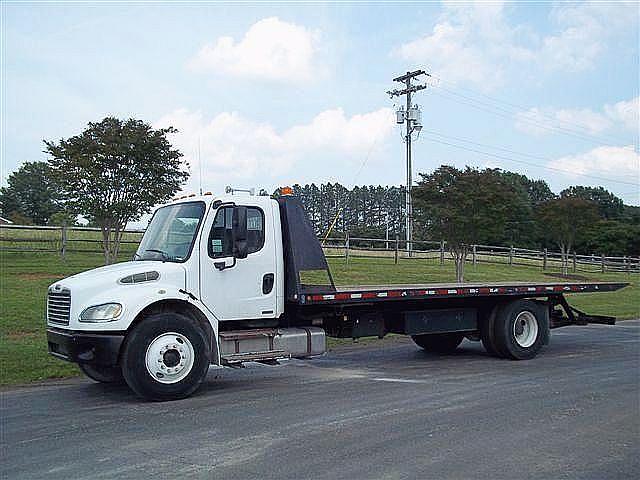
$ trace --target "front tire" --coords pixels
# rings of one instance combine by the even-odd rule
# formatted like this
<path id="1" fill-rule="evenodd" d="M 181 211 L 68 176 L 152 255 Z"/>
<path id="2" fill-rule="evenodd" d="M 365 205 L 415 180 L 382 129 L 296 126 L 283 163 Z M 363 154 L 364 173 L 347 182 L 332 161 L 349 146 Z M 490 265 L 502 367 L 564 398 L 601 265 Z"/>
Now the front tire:
<path id="1" fill-rule="evenodd" d="M 102 383 L 124 383 L 124 378 L 122 372 L 119 366 L 105 366 L 86 364 L 81 363 L 79 366 L 80 370 L 88 377 L 97 382 Z"/>
<path id="2" fill-rule="evenodd" d="M 412 338 L 415 343 L 426 351 L 444 354 L 453 352 L 460 344 L 464 338 L 464 333 L 440 333 L 438 334 L 433 334 L 413 335 Z"/>
<path id="3" fill-rule="evenodd" d="M 129 333 L 122 353 L 122 369 L 126 382 L 135 393 L 148 400 L 163 401 L 184 398 L 192 394 L 201 384 L 207 373 L 210 361 L 209 348 L 205 333 L 195 321 L 179 313 L 163 313 L 152 315 L 146 318 Z"/>

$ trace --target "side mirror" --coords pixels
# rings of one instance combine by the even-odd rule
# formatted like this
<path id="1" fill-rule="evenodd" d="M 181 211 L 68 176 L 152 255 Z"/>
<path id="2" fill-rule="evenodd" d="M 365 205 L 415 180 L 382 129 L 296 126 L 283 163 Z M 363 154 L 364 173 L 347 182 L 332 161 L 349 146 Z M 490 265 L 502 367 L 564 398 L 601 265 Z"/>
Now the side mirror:
<path id="1" fill-rule="evenodd" d="M 247 233 L 247 207 L 241 206 L 236 206 L 233 210 L 232 225 L 233 255 L 235 258 L 242 259 L 246 258 L 248 254 Z"/>

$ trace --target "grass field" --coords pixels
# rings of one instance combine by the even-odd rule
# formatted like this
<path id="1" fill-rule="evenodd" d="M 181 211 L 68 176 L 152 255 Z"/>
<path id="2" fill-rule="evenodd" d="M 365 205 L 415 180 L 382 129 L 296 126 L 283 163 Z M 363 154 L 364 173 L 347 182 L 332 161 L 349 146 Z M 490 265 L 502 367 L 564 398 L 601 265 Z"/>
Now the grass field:
<path id="1" fill-rule="evenodd" d="M 102 265 L 103 259 L 100 254 L 69 254 L 64 261 L 57 254 L 35 253 L 0 252 L 0 385 L 32 382 L 50 378 L 68 377 L 80 374 L 77 367 L 49 356 L 46 351 L 45 320 L 46 288 L 52 283 L 71 274 Z M 415 283 L 453 281 L 455 277 L 453 264 L 447 261 L 444 266 L 433 260 L 402 260 L 396 266 L 391 258 L 351 258 L 347 266 L 344 259 L 329 259 L 336 284 Z M 631 286 L 617 292 L 593 294 L 582 294 L 569 296 L 570 304 L 589 313 L 614 315 L 622 319 L 640 317 L 640 290 L 638 286 L 638 276 L 621 273 L 592 274 L 581 274 L 581 279 L 631 282 Z M 510 267 L 506 265 L 479 264 L 475 267 L 468 265 L 465 276 L 467 281 L 552 281 L 557 278 L 557 273 L 543 272 L 538 268 L 522 266 Z"/>

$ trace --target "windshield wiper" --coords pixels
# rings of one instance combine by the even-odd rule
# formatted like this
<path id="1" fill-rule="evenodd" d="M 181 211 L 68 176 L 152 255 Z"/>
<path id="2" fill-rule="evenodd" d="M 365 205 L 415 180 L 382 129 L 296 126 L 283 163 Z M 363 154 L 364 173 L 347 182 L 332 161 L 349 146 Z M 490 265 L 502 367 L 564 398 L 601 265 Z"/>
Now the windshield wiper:
<path id="1" fill-rule="evenodd" d="M 163 258 L 163 260 L 161 261 L 165 262 L 169 260 L 170 259 L 169 255 L 165 252 L 161 250 L 157 249 L 147 249 L 143 252 L 145 253 L 148 252 L 152 252 L 161 254 Z"/>

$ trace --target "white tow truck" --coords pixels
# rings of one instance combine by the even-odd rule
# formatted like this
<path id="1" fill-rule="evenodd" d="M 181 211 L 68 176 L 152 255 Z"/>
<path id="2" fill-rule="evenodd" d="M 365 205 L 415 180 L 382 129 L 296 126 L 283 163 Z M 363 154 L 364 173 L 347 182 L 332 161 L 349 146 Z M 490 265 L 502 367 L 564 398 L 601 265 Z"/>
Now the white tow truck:
<path id="1" fill-rule="evenodd" d="M 464 338 L 481 341 L 491 355 L 515 359 L 530 359 L 549 341 L 549 329 L 573 324 L 616 323 L 613 317 L 589 316 L 569 306 L 562 294 L 618 290 L 626 283 L 515 283 L 388 285 L 335 287 L 322 249 L 298 199 L 292 195 L 270 196 L 233 195 L 185 197 L 156 209 L 132 261 L 97 268 L 62 279 L 49 287 L 47 299 L 47 332 L 49 353 L 59 358 L 77 363 L 85 374 L 98 382 L 126 382 L 139 396 L 153 400 L 181 399 L 193 393 L 204 379 L 210 365 L 237 366 L 249 361 L 275 363 L 278 359 L 311 357 L 325 353 L 325 335 L 348 338 L 396 333 L 410 335 L 421 348 L 443 353 L 454 350 Z"/>

